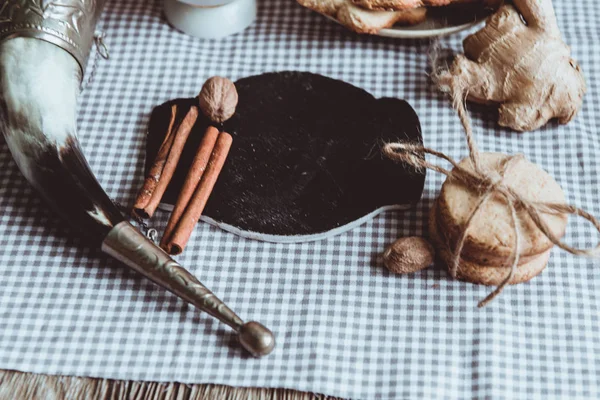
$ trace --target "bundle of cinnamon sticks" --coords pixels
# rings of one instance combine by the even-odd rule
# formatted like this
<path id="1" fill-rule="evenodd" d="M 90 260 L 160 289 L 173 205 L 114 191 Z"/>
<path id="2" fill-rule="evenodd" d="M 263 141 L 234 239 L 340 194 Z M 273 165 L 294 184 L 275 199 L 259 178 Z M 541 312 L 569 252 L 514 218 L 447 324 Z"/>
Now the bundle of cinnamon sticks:
<path id="1" fill-rule="evenodd" d="M 205 207 L 224 164 L 232 144 L 232 136 L 226 132 L 220 132 L 215 126 L 210 126 L 204 134 L 171 215 L 161 241 L 160 246 L 168 253 L 173 255 L 180 254 L 185 247 Z M 173 176 L 187 140 L 197 120 L 199 113 L 198 106 L 192 106 L 181 122 L 177 126 L 177 105 L 173 104 L 171 108 L 171 116 L 165 136 L 138 196 L 133 209 L 133 213 L 142 218 L 150 218 L 156 210 Z M 199 97 L 206 97 L 206 83 Z M 218 105 L 218 98 L 210 106 Z M 209 111 L 201 109 L 207 116 Z"/>

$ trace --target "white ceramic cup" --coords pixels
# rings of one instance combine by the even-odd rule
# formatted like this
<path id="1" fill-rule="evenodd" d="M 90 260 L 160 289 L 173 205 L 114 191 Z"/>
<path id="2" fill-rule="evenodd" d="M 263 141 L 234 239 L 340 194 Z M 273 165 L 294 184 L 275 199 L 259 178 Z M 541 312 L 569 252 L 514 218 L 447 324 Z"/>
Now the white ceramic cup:
<path id="1" fill-rule="evenodd" d="M 192 36 L 208 39 L 220 38 L 241 32 L 255 21 L 257 12 L 256 0 L 165 0 L 164 5 L 165 14 L 170 24 L 177 29 Z"/>

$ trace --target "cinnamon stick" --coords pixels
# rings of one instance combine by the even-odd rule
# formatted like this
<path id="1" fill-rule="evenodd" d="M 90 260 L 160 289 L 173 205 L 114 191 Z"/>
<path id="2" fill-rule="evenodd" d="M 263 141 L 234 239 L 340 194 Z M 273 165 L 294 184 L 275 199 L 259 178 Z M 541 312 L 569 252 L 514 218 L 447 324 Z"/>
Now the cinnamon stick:
<path id="1" fill-rule="evenodd" d="M 170 252 L 169 243 L 174 230 L 181 218 L 205 172 L 219 134 L 219 130 L 211 125 L 206 131 L 202 140 L 198 148 L 197 152 L 171 215 L 161 241 L 160 245 L 165 251 Z"/>
<path id="2" fill-rule="evenodd" d="M 224 164 L 232 143 L 232 138 L 230 134 L 224 132 L 220 133 L 206 169 L 193 195 L 191 200 L 181 218 L 177 224 L 171 238 L 167 240 L 166 247 L 170 254 L 180 254 L 186 246 L 190 236 L 202 213 Z"/>
<path id="3" fill-rule="evenodd" d="M 173 104 L 171 108 L 171 115 L 170 120 L 166 134 L 142 187 L 138 194 L 133 210 L 141 216 L 141 213 L 148 203 L 153 194 L 160 179 L 163 169 L 172 146 L 174 137 L 173 130 L 177 114 L 177 105 Z"/>
<path id="4" fill-rule="evenodd" d="M 172 144 L 161 173 L 158 178 L 155 188 L 151 195 L 149 200 L 145 206 L 135 210 L 139 215 L 148 218 L 153 215 L 161 200 L 163 195 L 167 188 L 172 178 L 184 147 L 188 137 L 198 117 L 198 107 L 192 106 L 177 129 L 174 135 Z"/>

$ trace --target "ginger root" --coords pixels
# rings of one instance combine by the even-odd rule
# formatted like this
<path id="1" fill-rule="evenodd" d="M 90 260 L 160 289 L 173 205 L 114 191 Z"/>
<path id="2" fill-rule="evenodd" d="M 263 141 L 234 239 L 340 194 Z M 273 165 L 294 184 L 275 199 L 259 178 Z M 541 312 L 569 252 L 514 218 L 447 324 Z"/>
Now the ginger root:
<path id="1" fill-rule="evenodd" d="M 443 91 L 461 94 L 471 101 L 486 104 L 495 104 L 499 106 L 499 125 L 519 131 L 531 131 L 539 128 L 555 117 L 562 125 L 570 122 L 581 108 L 586 87 L 584 76 L 578 64 L 571 57 L 571 50 L 562 40 L 551 0 L 513 0 L 514 5 L 505 4 L 489 18 L 484 28 L 465 39 L 463 45 L 465 54 L 457 56 L 450 69 L 437 74 L 437 82 Z"/>

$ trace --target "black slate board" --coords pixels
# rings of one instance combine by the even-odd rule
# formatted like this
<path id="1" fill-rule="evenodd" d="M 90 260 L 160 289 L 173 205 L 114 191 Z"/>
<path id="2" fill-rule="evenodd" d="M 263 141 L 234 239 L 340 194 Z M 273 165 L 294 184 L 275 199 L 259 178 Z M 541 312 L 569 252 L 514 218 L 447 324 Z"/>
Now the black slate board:
<path id="1" fill-rule="evenodd" d="M 236 114 L 221 128 L 233 135 L 233 147 L 203 215 L 243 231 L 272 235 L 313 235 L 335 230 L 387 206 L 409 206 L 420 200 L 426 175 L 411 168 L 384 158 L 381 153 L 381 144 L 392 141 L 422 143 L 420 123 L 412 107 L 403 100 L 388 98 L 376 99 L 368 93 L 347 83 L 311 73 L 295 72 L 279 72 L 244 78 L 235 83 L 240 97 Z M 182 118 L 196 99 L 176 99 L 153 109 L 148 132 L 147 159 L 153 160 L 164 135 L 173 102 L 179 105 L 178 119 Z M 191 134 L 174 177 L 162 201 L 167 204 L 174 203 L 202 136 L 210 121 L 201 116 Z"/>

